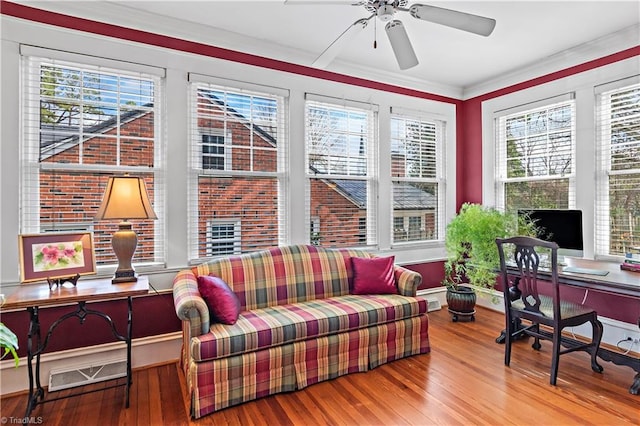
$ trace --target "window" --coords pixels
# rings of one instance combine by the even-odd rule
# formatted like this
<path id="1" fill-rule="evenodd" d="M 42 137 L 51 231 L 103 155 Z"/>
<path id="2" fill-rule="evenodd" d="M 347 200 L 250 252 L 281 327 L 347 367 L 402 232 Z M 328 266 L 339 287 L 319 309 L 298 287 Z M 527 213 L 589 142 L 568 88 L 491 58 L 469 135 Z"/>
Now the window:
<path id="1" fill-rule="evenodd" d="M 315 222 L 309 234 L 313 236 L 314 244 L 331 247 L 353 247 L 377 244 L 374 214 L 375 210 L 371 205 L 375 198 L 373 180 L 375 175 L 373 158 L 374 146 L 373 141 L 374 111 L 360 106 L 340 106 L 325 102 L 320 102 L 307 95 L 305 114 L 306 160 L 307 178 L 307 217 L 317 217 L 322 218 L 321 222 Z"/>
<path id="2" fill-rule="evenodd" d="M 138 245 L 133 259 L 135 263 L 164 261 L 162 213 L 162 184 L 158 97 L 163 70 L 153 69 L 157 75 L 115 68 L 120 64 L 114 61 L 104 60 L 109 67 L 31 55 L 29 48 L 22 58 L 24 75 L 21 91 L 23 99 L 22 121 L 24 125 L 21 158 L 21 233 L 85 230 L 94 232 L 94 237 L 97 265 L 117 263 L 111 244 L 111 236 L 118 228 L 118 221 L 93 221 L 109 176 L 127 173 L 144 178 L 151 201 L 160 220 L 133 221 L 133 228 L 138 234 Z M 49 53 L 55 56 L 56 52 L 30 47 L 38 53 Z M 80 55 L 65 54 L 81 60 Z M 134 64 L 125 64 L 124 68 L 131 68 Z"/>
<path id="3" fill-rule="evenodd" d="M 575 140 L 575 103 L 570 100 L 497 117 L 496 177 L 498 206 L 502 206 L 507 210 L 514 210 L 520 208 L 569 208 L 575 206 L 575 190 L 574 185 L 575 169 L 574 162 Z"/>
<path id="4" fill-rule="evenodd" d="M 192 260 L 233 253 L 243 253 L 278 245 L 284 240 L 284 201 L 281 188 L 284 176 L 281 172 L 285 149 L 284 136 L 284 112 L 285 94 L 273 93 L 278 89 L 262 88 L 249 89 L 226 87 L 215 79 L 191 74 L 190 78 L 191 84 L 192 147 L 189 209 L 190 224 L 190 256 Z"/>
<path id="5" fill-rule="evenodd" d="M 441 233 L 438 227 L 443 209 L 440 204 L 444 188 L 444 153 L 444 123 L 438 120 L 422 118 L 411 114 L 391 114 L 391 168 L 393 191 L 393 242 L 398 243 L 431 240 L 437 240 Z"/>
<path id="6" fill-rule="evenodd" d="M 225 170 L 225 167 L 230 163 L 226 160 L 225 153 L 225 137 L 222 135 L 202 134 L 202 168 L 206 169 Z"/>
<path id="7" fill-rule="evenodd" d="M 600 255 L 624 255 L 630 247 L 640 247 L 640 84 L 623 81 L 612 85 L 617 87 L 612 89 L 610 84 L 597 90 L 597 129 L 598 173 L 596 207 L 596 253 Z"/>
<path id="8" fill-rule="evenodd" d="M 207 239 L 207 255 L 210 256 L 237 254 L 241 253 L 241 241 L 240 237 L 241 233 L 240 227 L 240 223 L 236 222 L 229 223 L 221 222 L 217 223 L 216 222 L 208 224 L 209 232 Z"/>

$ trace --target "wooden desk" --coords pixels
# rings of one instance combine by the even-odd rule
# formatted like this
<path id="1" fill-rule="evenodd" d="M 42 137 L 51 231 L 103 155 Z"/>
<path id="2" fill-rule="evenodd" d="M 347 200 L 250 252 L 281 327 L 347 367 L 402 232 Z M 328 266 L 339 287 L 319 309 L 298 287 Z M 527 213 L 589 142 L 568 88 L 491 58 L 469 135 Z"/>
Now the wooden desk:
<path id="1" fill-rule="evenodd" d="M 112 284 L 111 279 L 78 281 L 76 288 L 67 284 L 50 289 L 48 284 L 25 284 L 7 298 L 1 309 L 5 311 L 26 308 L 30 316 L 30 322 L 27 340 L 27 353 L 29 384 L 28 400 L 25 417 L 27 419 L 36 405 L 68 397 L 79 395 L 78 393 L 62 397 L 45 400 L 45 392 L 40 380 L 40 357 L 46 348 L 53 330 L 61 323 L 70 318 L 77 317 L 82 325 L 88 315 L 94 315 L 102 318 L 108 323 L 115 338 L 119 341 L 125 342 L 127 347 L 127 372 L 125 384 L 118 384 L 100 389 L 103 390 L 113 387 L 126 385 L 125 391 L 126 407 L 129 408 L 129 390 L 132 382 L 131 365 L 132 297 L 147 294 L 149 290 L 148 277 L 139 277 L 136 282 Z M 128 307 L 127 330 L 125 335 L 118 333 L 112 319 L 105 313 L 87 308 L 86 302 L 117 300 L 127 299 Z M 73 304 L 78 303 L 76 311 L 63 315 L 49 326 L 46 336 L 42 341 L 39 308 L 48 306 Z"/>
<path id="2" fill-rule="evenodd" d="M 628 296 L 640 299 L 640 273 L 625 270 L 621 270 L 618 263 L 597 261 L 587 259 L 569 258 L 567 256 L 566 261 L 568 267 L 570 266 L 601 270 L 605 270 L 609 273 L 603 276 L 597 275 L 573 273 L 563 271 L 564 267 L 559 265 L 559 281 L 562 284 L 605 292 L 617 295 Z"/>
<path id="3" fill-rule="evenodd" d="M 559 273 L 558 280 L 561 285 L 567 285 L 587 289 L 594 290 L 627 297 L 638 298 L 640 304 L 640 274 L 636 272 L 621 270 L 618 263 L 598 261 L 586 259 L 570 258 L 565 258 L 567 267 L 576 267 L 608 271 L 608 275 L 599 275 L 565 272 L 563 266 L 559 266 Z M 629 390 L 631 394 L 638 395 L 640 391 L 640 359 L 600 347 L 597 355 L 602 359 L 618 365 L 623 365 L 631 367 L 637 373 Z M 504 334 L 495 340 L 499 343 L 504 343 Z M 563 344 L 571 345 L 571 339 L 563 338 Z M 541 276 L 549 275 L 543 271 L 538 272 Z M 638 318 L 638 325 L 640 328 L 640 318 Z"/>

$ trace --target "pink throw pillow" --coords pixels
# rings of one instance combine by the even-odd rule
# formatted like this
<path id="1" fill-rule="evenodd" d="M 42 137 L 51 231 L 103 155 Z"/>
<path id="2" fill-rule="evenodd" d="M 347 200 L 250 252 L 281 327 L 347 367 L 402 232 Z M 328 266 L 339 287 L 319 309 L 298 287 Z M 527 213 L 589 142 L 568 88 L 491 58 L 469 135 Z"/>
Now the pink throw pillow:
<path id="1" fill-rule="evenodd" d="M 397 294 L 397 289 L 395 285 L 394 268 L 394 256 L 388 257 L 366 258 L 353 257 L 352 262 L 354 275 L 353 280 L 353 289 L 352 294 Z"/>
<path id="2" fill-rule="evenodd" d="M 210 312 L 214 319 L 221 323 L 231 325 L 235 324 L 238 318 L 240 311 L 240 304 L 237 296 L 222 279 L 216 276 L 200 276 L 198 279 L 198 288 L 201 295 L 207 304 Z"/>

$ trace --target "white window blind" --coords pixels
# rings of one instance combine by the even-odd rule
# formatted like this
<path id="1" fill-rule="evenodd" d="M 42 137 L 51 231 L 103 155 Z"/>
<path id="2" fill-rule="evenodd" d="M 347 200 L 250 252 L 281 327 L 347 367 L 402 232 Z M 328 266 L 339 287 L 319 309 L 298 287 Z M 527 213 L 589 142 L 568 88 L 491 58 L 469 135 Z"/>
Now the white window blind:
<path id="1" fill-rule="evenodd" d="M 501 115 L 496 118 L 496 165 L 497 205 L 509 210 L 521 208 L 570 208 L 575 206 L 575 100 L 569 100 L 519 111 L 514 113 Z"/>
<path id="2" fill-rule="evenodd" d="M 376 224 L 374 203 L 376 199 L 375 191 L 376 163 L 373 131 L 374 127 L 374 108 L 350 106 L 342 101 L 341 105 L 312 100 L 308 95 L 305 108 L 305 130 L 307 185 L 307 197 L 306 201 L 308 232 L 310 243 L 330 247 L 356 247 L 369 246 L 377 244 Z"/>
<path id="3" fill-rule="evenodd" d="M 117 263 L 111 244 L 111 236 L 118 228 L 118 221 L 97 221 L 93 219 L 100 204 L 105 186 L 110 176 L 127 174 L 144 178 L 151 201 L 159 220 L 133 220 L 133 229 L 138 233 L 138 245 L 132 261 L 137 264 L 164 261 L 163 181 L 159 100 L 162 80 L 158 75 L 132 71 L 133 65 L 126 62 L 126 70 L 112 68 L 118 62 L 105 60 L 109 67 L 94 65 L 100 58 L 90 57 L 92 65 L 45 57 L 24 55 L 22 59 L 23 78 L 21 83 L 22 109 L 21 172 L 20 177 L 21 197 L 20 234 L 62 231 L 92 231 L 94 235 L 96 261 L 98 265 Z"/>
<path id="4" fill-rule="evenodd" d="M 630 247 L 640 247 L 640 84 L 637 77 L 596 89 L 597 111 L 596 115 L 597 129 L 597 148 L 598 168 L 596 206 L 596 254 L 603 256 L 617 256 L 624 255 Z"/>
<path id="5" fill-rule="evenodd" d="M 438 240 L 441 236 L 443 224 L 442 218 L 445 182 L 444 177 L 444 129 L 445 123 L 439 120 L 424 118 L 409 114 L 391 114 L 391 168 L 393 191 L 393 243 Z"/>
<path id="6" fill-rule="evenodd" d="M 284 177 L 282 173 L 286 149 L 285 134 L 285 103 L 288 99 L 281 93 L 276 95 L 266 87 L 263 92 L 257 92 L 255 84 L 249 89 L 224 86 L 208 82 L 201 78 L 192 78 L 190 83 L 191 111 L 191 170 L 189 197 L 190 259 L 195 260 L 216 256 L 248 252 L 278 245 L 285 241 L 285 200 L 282 189 Z"/>

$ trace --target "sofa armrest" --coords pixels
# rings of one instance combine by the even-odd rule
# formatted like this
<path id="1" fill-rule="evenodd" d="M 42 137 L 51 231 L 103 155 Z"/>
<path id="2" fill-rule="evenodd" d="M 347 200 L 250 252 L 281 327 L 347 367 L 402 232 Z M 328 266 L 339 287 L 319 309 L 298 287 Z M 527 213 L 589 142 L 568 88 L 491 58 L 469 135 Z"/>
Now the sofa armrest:
<path id="1" fill-rule="evenodd" d="M 173 292 L 174 304 L 177 316 L 180 320 L 189 322 L 190 326 L 190 336 L 192 337 L 201 335 L 209 332 L 210 324 L 210 318 L 208 306 L 200 294 L 198 288 L 197 279 L 191 270 L 179 271 L 174 279 L 173 284 Z"/>
<path id="2" fill-rule="evenodd" d="M 394 273 L 397 286 L 399 294 L 405 296 L 415 297 L 417 293 L 417 289 L 422 281 L 422 277 L 419 273 L 397 265 L 394 265 Z"/>

